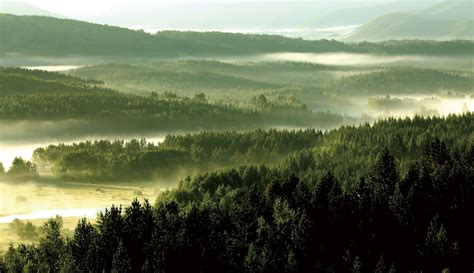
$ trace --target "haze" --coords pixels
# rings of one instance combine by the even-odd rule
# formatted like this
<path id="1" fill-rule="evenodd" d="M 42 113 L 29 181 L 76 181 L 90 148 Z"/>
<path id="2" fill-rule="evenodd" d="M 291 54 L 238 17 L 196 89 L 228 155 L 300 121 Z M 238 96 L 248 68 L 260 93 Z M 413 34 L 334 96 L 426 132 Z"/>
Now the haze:
<path id="1" fill-rule="evenodd" d="M 474 142 L 474 24 L 472 0 L 380 1 L 139 1 L 123 0 L 89 1 L 30 0 L 15 2 L 0 0 L 0 272 L 278 272 L 283 273 L 316 272 L 472 272 L 474 247 L 472 218 L 474 194 L 473 160 Z"/>

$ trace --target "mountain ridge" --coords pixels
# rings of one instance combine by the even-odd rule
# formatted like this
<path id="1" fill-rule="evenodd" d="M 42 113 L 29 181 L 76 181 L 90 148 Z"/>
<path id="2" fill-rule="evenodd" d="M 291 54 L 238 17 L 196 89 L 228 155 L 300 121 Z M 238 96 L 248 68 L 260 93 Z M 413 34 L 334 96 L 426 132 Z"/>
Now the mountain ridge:
<path id="1" fill-rule="evenodd" d="M 355 30 L 354 33 L 346 40 L 353 41 L 379 41 L 393 39 L 431 39 L 438 40 L 461 39 L 474 39 L 474 15 L 472 2 L 463 0 L 455 1 L 446 1 L 432 7 L 412 13 L 392 13 L 379 17 Z"/>
<path id="2" fill-rule="evenodd" d="M 19 16 L 26 15 L 44 16 L 60 18 L 65 19 L 66 17 L 49 11 L 44 9 L 39 8 L 31 4 L 25 2 L 15 1 L 1 1 L 0 4 L 0 13 L 10 14 Z"/>

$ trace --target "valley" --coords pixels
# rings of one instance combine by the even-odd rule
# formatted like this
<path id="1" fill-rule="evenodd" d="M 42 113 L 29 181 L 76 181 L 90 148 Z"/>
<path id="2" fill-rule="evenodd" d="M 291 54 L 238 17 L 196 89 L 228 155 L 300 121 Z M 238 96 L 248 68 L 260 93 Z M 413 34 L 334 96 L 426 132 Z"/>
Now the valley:
<path id="1" fill-rule="evenodd" d="M 473 268 L 474 225 L 467 220 L 474 209 L 474 64 L 472 26 L 472 3 L 463 0 L 393 1 L 274 3 L 260 2 L 170 3 L 151 1 L 145 3 L 72 1 L 69 6 L 48 1 L 0 2 L 0 272 L 403 272 L 470 272 Z"/>

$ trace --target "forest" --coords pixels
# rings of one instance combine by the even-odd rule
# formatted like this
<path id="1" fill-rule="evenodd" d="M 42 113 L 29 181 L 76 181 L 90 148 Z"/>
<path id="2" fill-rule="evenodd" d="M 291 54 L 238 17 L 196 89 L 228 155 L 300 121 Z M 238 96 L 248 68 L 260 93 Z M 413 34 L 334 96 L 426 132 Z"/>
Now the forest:
<path id="1" fill-rule="evenodd" d="M 0 0 L 0 11 L 6 8 L 13 14 L 0 13 L 0 273 L 234 272 L 259 273 L 339 272 L 364 273 L 474 272 L 474 225 L 471 220 L 474 209 L 474 95 L 473 40 L 459 40 L 438 36 L 409 36 L 405 37 L 432 37 L 436 40 L 354 40 L 364 28 L 379 38 L 394 29 L 414 34 L 421 29 L 471 33 L 467 0 L 388 1 L 369 0 L 358 3 L 318 1 L 298 4 L 285 0 L 279 3 L 251 0 L 240 3 L 199 3 L 168 3 L 152 0 L 138 4 L 131 0 L 76 1 L 63 2 L 30 0 L 6 5 Z M 198 28 L 214 19 L 233 26 L 241 4 L 247 7 L 245 29 Z M 164 19 L 184 25 L 194 21 L 191 28 L 170 28 L 152 23 Z M 435 24 L 412 25 L 403 18 L 422 15 Z M 169 10 L 157 8 L 163 4 L 180 7 L 177 18 Z M 214 5 L 228 9 L 225 13 L 202 11 Z M 258 14 L 271 16 L 272 20 L 262 24 Z M 399 13 L 385 14 L 395 8 Z M 298 28 L 286 28 L 289 22 Z"/>
<path id="2" fill-rule="evenodd" d="M 466 40 L 457 40 L 440 42 L 434 41 L 411 40 L 401 41 L 389 41 L 377 43 L 364 42 L 358 43 L 346 43 L 334 40 L 324 40 L 311 41 L 274 35 L 261 35 L 233 33 L 211 32 L 162 31 L 155 34 L 149 34 L 142 31 L 104 25 L 95 24 L 68 19 L 63 19 L 41 16 L 17 16 L 9 14 L 0 14 L 0 37 L 3 37 L 0 46 L 0 54 L 19 53 L 27 56 L 60 57 L 75 56 L 113 58 L 122 59 L 152 57 L 214 56 L 243 55 L 276 52 L 344 52 L 386 54 L 417 54 L 440 55 L 468 55 L 472 53 L 472 41 Z"/>
<path id="3" fill-rule="evenodd" d="M 375 66 L 365 67 L 322 65 L 290 62 L 257 62 L 241 61 L 237 62 L 211 61 L 188 61 L 141 63 L 132 65 L 118 64 L 112 64 L 89 66 L 70 71 L 70 75 L 105 82 L 109 87 L 129 93 L 172 92 L 183 95 L 188 95 L 198 92 L 204 92 L 209 96 L 217 98 L 255 95 L 255 91 L 268 95 L 292 92 L 298 96 L 298 87 L 305 87 L 317 97 L 317 93 L 359 96 L 378 94 L 411 94 L 415 89 L 417 94 L 429 94 L 436 93 L 440 90 L 454 90 L 460 92 L 469 93 L 473 91 L 474 79 L 472 71 L 403 66 L 390 67 L 386 66 Z M 337 72 L 343 75 L 338 77 L 334 76 Z"/>
<path id="4" fill-rule="evenodd" d="M 246 107 L 257 94 L 263 95 L 270 101 L 281 101 L 278 96 L 303 102 L 308 109 L 349 115 L 359 121 L 370 121 L 359 116 L 366 114 L 375 118 L 385 111 L 403 111 L 408 114 L 427 112 L 436 113 L 443 100 L 461 98 L 473 94 L 474 78 L 470 66 L 464 67 L 450 61 L 445 62 L 442 69 L 428 63 L 414 61 L 398 63 L 394 65 L 389 62 L 379 65 L 326 65 L 287 61 L 276 62 L 264 61 L 222 61 L 188 60 L 186 61 L 163 61 L 129 64 L 113 63 L 82 67 L 68 72 L 68 75 L 105 82 L 105 86 L 124 93 L 147 94 L 154 92 L 161 94 L 172 92 L 180 96 L 193 96 L 200 93 L 205 93 L 208 100 L 212 102 L 219 102 Z M 427 99 L 421 102 L 415 100 L 410 106 L 392 103 L 390 108 L 377 107 L 367 110 L 367 105 L 371 106 L 370 97 L 387 95 L 406 97 L 413 100 L 412 96 L 416 96 L 418 100 Z M 432 111 L 420 111 L 422 106 Z M 439 59 L 438 65 L 444 61 Z M 420 67 L 412 66 L 416 64 Z"/>
<path id="5" fill-rule="evenodd" d="M 25 120 L 39 121 L 84 120 L 89 124 L 83 130 L 91 130 L 106 123 L 111 132 L 129 132 L 178 130 L 221 129 L 249 129 L 273 125 L 333 127 L 343 123 L 345 119 L 340 115 L 323 111 L 312 112 L 296 98 L 281 95 L 267 99 L 264 95 L 251 97 L 238 101 L 209 101 L 204 93 L 196 93 L 189 97 L 177 95 L 171 92 L 149 92 L 145 94 L 124 94 L 105 87 L 102 81 L 90 79 L 84 79 L 58 73 L 12 68 L 1 68 L 0 73 L 0 83 L 2 87 L 0 94 L 0 120 L 6 121 Z"/>
<path id="6" fill-rule="evenodd" d="M 462 93 L 469 93 L 473 91 L 474 81 L 473 73 L 456 71 L 431 69 L 427 68 L 398 67 L 386 70 L 376 71 L 371 73 L 349 76 L 333 84 L 327 83 L 329 89 L 338 93 L 344 93 L 348 95 L 358 96 L 380 94 L 380 90 L 384 90 L 382 94 L 411 94 L 415 89 L 417 94 L 425 94 L 430 95 L 436 90 L 455 90 Z"/>
<path id="7" fill-rule="evenodd" d="M 99 214 L 94 224 L 85 219 L 79 220 L 72 237 L 65 238 L 61 233 L 61 221 L 52 218 L 44 224 L 42 234 L 36 244 L 13 246 L 4 254 L 2 268 L 8 272 L 299 272 L 438 272 L 445 270 L 452 272 L 467 272 L 474 266 L 472 224 L 468 219 L 474 209 L 473 163 L 474 157 L 472 114 L 445 118 L 422 118 L 382 121 L 373 126 L 341 128 L 325 135 L 314 131 L 275 133 L 256 132 L 257 142 L 263 141 L 263 147 L 282 152 L 289 147 L 312 145 L 336 138 L 339 145 L 329 143 L 329 151 L 352 151 L 346 147 L 359 148 L 349 158 L 339 152 L 330 157 L 319 158 L 316 144 L 315 153 L 300 153 L 276 166 L 251 164 L 207 173 L 183 179 L 177 187 L 160 195 L 155 203 L 135 201 L 128 207 L 113 206 Z M 194 136 L 168 136 L 165 145 L 184 148 L 200 142 L 204 150 L 209 149 L 205 144 L 215 136 L 218 144 L 237 137 L 236 147 L 245 146 L 246 139 L 255 139 L 249 135 L 230 134 L 226 135 L 201 134 Z M 111 143 L 78 144 L 94 151 L 112 149 Z M 364 168 L 354 171 L 353 157 L 357 151 L 363 155 Z M 337 165 L 355 178 L 354 182 L 339 174 Z M 67 150 L 72 147 L 62 146 L 49 149 Z M 122 143 L 116 143 L 115 149 L 125 149 Z M 272 139 L 280 139 L 272 149 Z M 131 142 L 126 147 L 133 149 Z M 407 161 L 403 156 L 411 155 Z"/>
<path id="8" fill-rule="evenodd" d="M 313 176 L 320 177 L 329 169 L 346 183 L 343 187 L 350 187 L 374 164 L 377 152 L 386 147 L 396 156 L 399 164 L 398 168 L 403 173 L 407 172 L 412 162 L 419 159 L 423 147 L 435 136 L 451 147 L 464 150 L 474 143 L 474 116 L 469 113 L 463 115 L 444 118 L 414 118 L 381 120 L 372 125 L 346 126 L 326 132 L 312 129 L 300 130 L 259 130 L 240 133 L 236 132 L 209 132 L 181 135 L 167 135 L 163 142 L 159 144 L 149 143 L 144 139 L 127 142 L 120 140 L 112 141 L 104 140 L 92 142 L 52 145 L 36 149 L 33 154 L 33 164 L 46 173 L 52 172 L 58 176 L 81 181 L 99 180 L 111 181 L 133 179 L 152 179 L 158 177 L 173 177 L 191 175 L 224 168 L 237 167 L 243 164 L 252 165 L 264 164 L 274 166 L 282 162 L 292 166 L 292 170 L 301 176 L 306 170 L 311 169 Z"/>
<path id="9" fill-rule="evenodd" d="M 104 83 L 102 82 L 90 79 L 83 79 L 58 73 L 53 73 L 40 70 L 31 70 L 13 67 L 0 67 L 0 84 L 1 88 L 0 92 L 0 96 L 22 95 L 26 95 L 46 92 L 55 94 L 60 93 L 71 94 L 69 93 L 111 92 L 101 87 Z"/>

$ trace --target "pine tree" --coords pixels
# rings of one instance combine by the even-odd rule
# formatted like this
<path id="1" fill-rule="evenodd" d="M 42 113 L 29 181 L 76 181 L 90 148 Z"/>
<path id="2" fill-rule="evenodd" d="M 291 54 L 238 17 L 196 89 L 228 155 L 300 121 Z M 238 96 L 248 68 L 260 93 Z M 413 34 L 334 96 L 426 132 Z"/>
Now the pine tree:
<path id="1" fill-rule="evenodd" d="M 120 241 L 117 249 L 114 255 L 113 255 L 111 272 L 114 273 L 128 273 L 132 272 L 131 263 L 129 256 L 121 241 Z"/>
<path id="2" fill-rule="evenodd" d="M 39 252 L 40 260 L 45 262 L 49 267 L 51 271 L 55 272 L 59 272 L 60 268 L 62 255 L 66 252 L 66 246 L 61 234 L 62 219 L 50 219 L 45 223 L 43 227 L 44 231 L 44 235 L 40 238 L 39 247 Z"/>
<path id="3" fill-rule="evenodd" d="M 94 228 L 87 220 L 88 219 L 82 218 L 78 223 L 76 227 L 73 239 L 71 243 L 71 249 L 72 255 L 77 266 L 79 270 L 88 272 L 93 271 L 94 267 L 94 254 L 96 246 L 95 241 L 97 240 L 97 236 L 96 232 Z"/>
<path id="4" fill-rule="evenodd" d="M 447 236 L 447 232 L 443 224 L 440 220 L 438 216 L 436 215 L 429 224 L 424 243 L 423 247 L 419 248 L 422 255 L 434 270 L 440 271 L 448 265 L 449 257 L 456 254 L 458 250 L 456 242 L 452 243 L 449 240 Z"/>

